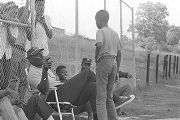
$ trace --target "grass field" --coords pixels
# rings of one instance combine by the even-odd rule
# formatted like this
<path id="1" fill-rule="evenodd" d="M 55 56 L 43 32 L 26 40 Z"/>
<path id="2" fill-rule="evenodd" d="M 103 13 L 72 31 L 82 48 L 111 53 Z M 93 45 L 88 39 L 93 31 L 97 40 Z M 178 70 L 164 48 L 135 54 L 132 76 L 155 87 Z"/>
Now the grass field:
<path id="1" fill-rule="evenodd" d="M 133 116 L 142 118 L 145 120 L 156 118 L 171 118 L 180 117 L 180 104 L 179 100 L 180 98 L 179 89 L 175 90 L 174 88 L 168 88 L 165 84 L 174 85 L 180 85 L 179 76 L 175 75 L 171 72 L 171 79 L 166 80 L 162 78 L 163 59 L 164 55 L 160 55 L 159 64 L 158 86 L 155 82 L 156 54 L 151 54 L 150 65 L 150 86 L 146 86 L 146 79 L 147 53 L 142 50 L 136 50 L 135 53 L 136 78 L 136 91 L 132 91 L 136 95 L 136 99 L 130 104 L 124 107 L 123 110 L 129 113 L 128 116 Z M 63 34 L 58 36 L 54 36 L 52 40 L 49 40 L 50 56 L 52 56 L 53 61 L 53 71 L 57 66 L 61 64 L 66 65 L 68 69 L 69 77 L 71 77 L 77 73 L 80 69 L 80 65 L 82 57 L 87 57 L 92 59 L 94 61 L 95 41 L 87 39 L 80 37 L 78 38 L 79 42 L 79 57 L 77 61 L 76 54 L 76 41 L 75 37 L 71 36 L 63 35 Z M 122 53 L 123 53 L 122 57 L 121 70 L 133 73 L 133 58 L 132 49 L 125 49 Z M 132 80 L 121 79 L 123 84 L 130 84 L 132 87 L 134 83 L 133 78 Z M 93 61 L 92 70 L 96 71 L 95 70 L 95 64 Z M 173 62 L 172 63 L 171 67 L 173 66 Z M 126 47 L 131 48 L 131 46 Z"/>

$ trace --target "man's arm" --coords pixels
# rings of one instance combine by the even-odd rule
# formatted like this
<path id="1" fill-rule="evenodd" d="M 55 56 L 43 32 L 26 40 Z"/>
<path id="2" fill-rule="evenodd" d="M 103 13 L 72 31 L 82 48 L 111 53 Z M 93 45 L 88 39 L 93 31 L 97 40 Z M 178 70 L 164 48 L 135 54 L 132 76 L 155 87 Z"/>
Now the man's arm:
<path id="1" fill-rule="evenodd" d="M 42 94 L 46 95 L 48 93 L 49 89 L 49 85 L 48 74 L 48 70 L 43 69 L 41 81 L 38 85 L 37 88 Z"/>
<path id="2" fill-rule="evenodd" d="M 53 35 L 52 30 L 48 28 L 47 24 L 44 22 L 43 21 L 43 25 L 46 32 L 47 37 L 50 39 L 51 39 Z"/>
<path id="3" fill-rule="evenodd" d="M 101 49 L 102 43 L 98 42 L 100 43 L 96 43 L 95 58 L 95 62 L 97 62 L 98 57 Z"/>
<path id="4" fill-rule="evenodd" d="M 117 37 L 117 55 L 116 59 L 117 63 L 117 71 L 119 71 L 121 60 L 121 51 L 123 47 L 119 38 L 118 33 L 116 39 Z"/>
<path id="5" fill-rule="evenodd" d="M 96 48 L 95 53 L 95 61 L 96 63 L 98 58 L 102 45 L 104 36 L 103 38 L 103 34 L 101 30 L 98 30 L 96 33 L 96 39 L 97 43 L 95 44 Z"/>
<path id="6" fill-rule="evenodd" d="M 51 39 L 53 35 L 51 28 L 50 30 L 49 28 L 45 21 L 45 17 L 44 16 L 40 18 L 37 18 L 37 21 L 41 23 L 43 26 L 45 30 L 46 34 L 49 39 Z"/>
<path id="7" fill-rule="evenodd" d="M 128 77 L 128 73 L 126 72 L 119 71 L 119 78 L 127 78 Z"/>
<path id="8" fill-rule="evenodd" d="M 49 90 L 49 86 L 48 73 L 48 69 L 50 69 L 52 64 L 51 62 L 48 62 L 49 58 L 45 60 L 43 64 L 43 68 L 41 80 L 37 87 L 40 92 L 45 95 L 47 94 Z"/>
<path id="9" fill-rule="evenodd" d="M 121 60 L 121 50 L 118 50 L 117 53 L 116 62 L 117 60 L 117 71 L 119 71 Z"/>
<path id="10" fill-rule="evenodd" d="M 127 72 L 125 72 L 119 71 L 119 78 L 128 78 L 129 79 L 133 77 L 132 74 L 131 74 Z"/>

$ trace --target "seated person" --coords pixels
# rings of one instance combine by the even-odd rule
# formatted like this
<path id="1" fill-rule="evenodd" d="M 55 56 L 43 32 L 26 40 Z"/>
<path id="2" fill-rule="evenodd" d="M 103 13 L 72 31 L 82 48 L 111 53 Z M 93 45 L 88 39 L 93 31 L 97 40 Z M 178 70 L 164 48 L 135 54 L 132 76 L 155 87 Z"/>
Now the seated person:
<path id="1" fill-rule="evenodd" d="M 7 88 L 3 90 L 0 90 L 0 111 L 1 117 L 5 120 L 20 120 L 17 118 L 22 118 L 24 120 L 34 120 L 35 114 L 38 113 L 43 119 L 48 120 L 54 120 L 52 116 L 52 114 L 54 110 L 43 100 L 38 96 L 40 95 L 33 95 L 28 101 L 28 103 L 23 103 L 12 99 L 15 98 L 19 95 L 15 92 L 16 91 L 9 89 L 11 88 Z M 23 113 L 19 115 L 19 114 L 15 112 L 12 105 L 16 105 L 21 107 L 23 109 L 17 108 L 20 109 Z"/>
<path id="2" fill-rule="evenodd" d="M 116 109 L 119 111 L 119 107 L 120 108 L 125 105 L 133 101 L 135 97 L 134 95 L 130 95 L 131 91 L 131 89 L 129 85 L 125 85 L 119 88 L 115 91 L 114 90 L 113 100 L 115 104 Z M 91 59 L 88 60 L 87 58 L 83 58 L 81 64 L 81 71 L 85 70 L 89 70 L 90 71 L 88 77 L 88 79 L 95 80 L 96 80 L 96 76 L 94 72 L 90 70 L 91 64 Z M 67 80 L 67 74 L 66 67 L 64 66 L 60 66 L 56 68 L 56 73 L 58 76 L 60 81 L 62 82 L 66 82 Z M 89 106 L 87 102 L 86 104 L 85 104 L 81 106 L 76 107 L 75 110 L 75 114 L 79 114 L 83 112 L 88 112 L 88 118 L 92 118 L 90 117 L 91 115 L 91 111 L 92 113 L 90 106 L 90 104 Z M 132 78 L 132 75 L 128 73 L 120 71 L 119 72 L 119 78 L 128 78 L 128 79 Z M 94 80 L 93 82 L 95 82 Z"/>
<path id="3" fill-rule="evenodd" d="M 58 80 L 56 80 L 56 76 L 49 70 L 45 70 L 43 67 L 43 62 L 45 58 L 43 56 L 43 49 L 39 49 L 36 47 L 34 47 L 27 51 L 27 57 L 29 61 L 31 64 L 27 78 L 28 81 L 32 88 L 38 89 L 41 93 L 47 96 L 47 97 L 46 101 L 51 102 L 55 102 L 55 96 L 54 91 L 48 92 L 49 88 L 47 87 L 52 87 L 56 86 L 57 88 L 58 97 L 59 101 L 64 102 L 69 102 L 73 105 L 78 106 L 80 106 L 88 102 L 89 100 L 93 113 L 94 120 L 98 119 L 97 118 L 96 109 L 96 83 L 90 81 L 95 81 L 90 79 L 88 81 L 87 77 L 88 79 L 89 70 L 85 70 L 76 75 L 67 81 L 66 83 L 62 84 L 62 82 Z M 48 83 L 46 79 L 48 79 L 49 82 Z"/>

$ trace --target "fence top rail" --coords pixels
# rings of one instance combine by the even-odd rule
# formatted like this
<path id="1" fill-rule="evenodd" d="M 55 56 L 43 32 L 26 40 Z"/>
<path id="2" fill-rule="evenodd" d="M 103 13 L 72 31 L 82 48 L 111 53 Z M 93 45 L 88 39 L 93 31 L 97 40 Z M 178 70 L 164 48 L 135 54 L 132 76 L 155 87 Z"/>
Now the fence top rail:
<path id="1" fill-rule="evenodd" d="M 169 55 L 176 56 L 180 56 L 180 54 L 171 52 L 162 52 L 152 51 L 154 52 L 150 52 L 154 54 L 165 55 Z"/>
<path id="2" fill-rule="evenodd" d="M 136 52 L 140 51 L 152 54 L 156 54 L 159 55 L 157 54 L 162 55 L 166 55 L 179 56 L 180 58 L 180 54 L 179 53 L 167 52 L 157 51 L 153 51 L 149 52 L 145 50 L 135 49 L 135 53 Z M 132 51 L 134 50 L 127 48 L 122 49 L 125 51 Z"/>
<path id="3" fill-rule="evenodd" d="M 19 22 L 15 22 L 13 21 L 0 19 L 0 22 L 12 24 L 21 26 L 26 27 L 30 27 L 32 26 L 28 24 L 24 24 Z"/>

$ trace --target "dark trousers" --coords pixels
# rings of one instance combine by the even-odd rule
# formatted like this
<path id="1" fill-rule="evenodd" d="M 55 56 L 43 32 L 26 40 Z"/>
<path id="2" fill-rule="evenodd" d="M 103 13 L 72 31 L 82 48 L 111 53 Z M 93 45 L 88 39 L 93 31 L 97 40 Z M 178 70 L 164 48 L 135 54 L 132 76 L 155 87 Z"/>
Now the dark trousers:
<path id="1" fill-rule="evenodd" d="M 6 55 L 4 54 L 2 58 L 1 60 L 0 58 L 0 87 L 1 89 L 5 89 L 8 85 L 10 76 L 10 69 L 9 69 L 11 65 L 10 62 L 11 64 L 10 59 L 8 60 L 6 60 Z"/>
<path id="2" fill-rule="evenodd" d="M 29 99 L 27 104 L 23 107 L 23 110 L 25 114 L 28 119 L 29 120 L 34 120 L 36 113 L 38 113 L 42 118 L 46 120 L 46 118 L 47 120 L 52 113 L 53 113 L 53 109 L 47 104 L 45 100 L 41 99 L 39 95 L 35 95 L 33 96 Z"/>
<path id="3" fill-rule="evenodd" d="M 59 102 L 60 101 L 64 101 L 69 102 L 74 105 L 77 106 L 85 105 L 88 101 L 89 102 L 92 109 L 93 113 L 96 113 L 96 83 L 94 82 L 90 82 L 90 80 L 87 80 L 88 75 L 90 71 L 88 70 L 84 70 L 70 79 L 65 84 L 58 86 L 58 91 L 57 89 L 58 95 Z M 48 95 L 47 100 L 49 102 L 54 102 L 55 100 L 55 96 L 53 91 Z"/>
<path id="4" fill-rule="evenodd" d="M 114 91 L 113 95 L 113 99 L 114 103 L 120 102 L 119 101 L 119 96 L 129 96 L 131 92 L 131 89 L 129 85 L 125 85 L 119 88 L 115 91 Z M 79 106 L 77 106 L 74 110 L 74 111 L 76 115 L 82 113 L 82 112 L 86 112 L 91 113 L 92 111 L 91 107 L 89 103 L 89 102 L 83 105 Z"/>

